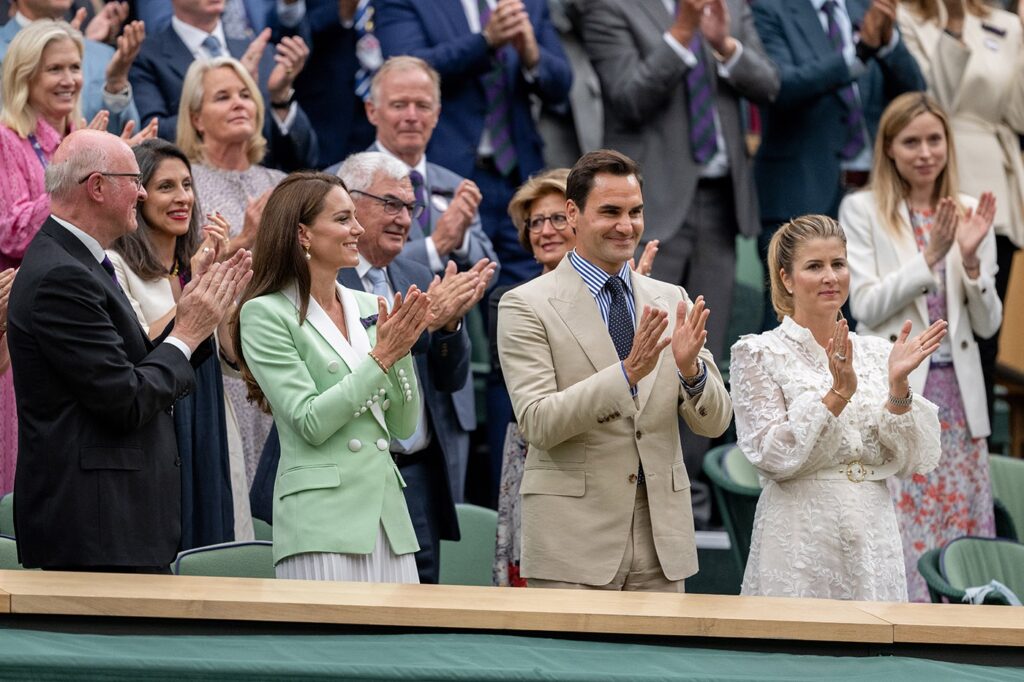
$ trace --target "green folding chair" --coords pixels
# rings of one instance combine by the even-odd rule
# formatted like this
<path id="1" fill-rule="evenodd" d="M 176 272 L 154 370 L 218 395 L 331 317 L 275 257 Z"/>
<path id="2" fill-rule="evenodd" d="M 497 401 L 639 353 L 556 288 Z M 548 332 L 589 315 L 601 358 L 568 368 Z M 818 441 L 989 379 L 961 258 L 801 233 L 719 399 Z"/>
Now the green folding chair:
<path id="1" fill-rule="evenodd" d="M 275 578 L 272 542 L 256 541 L 252 542 L 231 542 L 190 549 L 179 553 L 172 567 L 172 572 L 178 575 L 256 578 Z"/>
<path id="2" fill-rule="evenodd" d="M 14 537 L 16 536 L 14 522 L 14 492 L 4 495 L 0 500 L 0 534 Z"/>
<path id="3" fill-rule="evenodd" d="M 1024 460 L 1000 455 L 989 455 L 990 474 L 993 496 L 996 503 L 997 535 L 1014 540 L 1021 540 L 1024 533 Z"/>
<path id="4" fill-rule="evenodd" d="M 254 532 L 254 539 L 258 541 L 265 541 L 272 542 L 273 538 L 273 529 L 271 525 L 262 519 L 254 518 L 252 520 Z"/>
<path id="5" fill-rule="evenodd" d="M 1008 540 L 967 536 L 953 540 L 941 549 L 933 549 L 924 553 L 918 563 L 918 568 L 925 580 L 933 603 L 943 603 L 944 599 L 952 603 L 962 603 L 968 587 L 985 586 L 993 580 L 997 580 L 1019 596 L 1024 596 L 1024 545 Z M 999 592 L 989 592 L 983 603 L 1004 605 L 1008 603 Z"/>
<path id="6" fill-rule="evenodd" d="M 497 511 L 470 504 L 457 504 L 456 508 L 461 537 L 459 541 L 441 541 L 440 558 L 441 562 L 439 580 L 440 584 L 493 586 L 492 570 L 495 557 L 497 524 Z"/>
<path id="7" fill-rule="evenodd" d="M 703 461 L 703 470 L 711 481 L 714 496 L 730 541 L 733 553 L 740 575 L 744 573 L 751 540 L 755 510 L 761 491 L 756 471 L 736 444 L 725 444 L 707 452 Z"/>

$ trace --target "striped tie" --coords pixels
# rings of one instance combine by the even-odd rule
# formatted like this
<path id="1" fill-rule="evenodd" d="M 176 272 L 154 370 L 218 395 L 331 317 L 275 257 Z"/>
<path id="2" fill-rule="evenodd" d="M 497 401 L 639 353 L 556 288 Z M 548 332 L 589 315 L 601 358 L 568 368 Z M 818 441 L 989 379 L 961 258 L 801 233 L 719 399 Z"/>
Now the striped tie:
<path id="1" fill-rule="evenodd" d="M 714 108 L 712 88 L 700 34 L 695 34 L 688 47 L 696 59 L 695 63 L 686 74 L 686 84 L 689 108 L 690 135 L 691 151 L 695 162 L 700 165 L 707 163 L 718 150 L 717 139 L 714 121 Z"/>
<path id="2" fill-rule="evenodd" d="M 846 114 L 842 119 L 847 128 L 845 141 L 840 151 L 840 157 L 845 160 L 850 160 L 858 156 L 867 145 L 864 132 L 864 121 L 863 112 L 852 84 L 850 84 L 840 89 L 838 93 L 847 110 Z M 843 37 L 836 16 L 838 6 L 835 0 L 826 0 L 822 7 L 827 19 L 827 36 L 835 52 L 842 54 L 844 48 Z"/>
<path id="3" fill-rule="evenodd" d="M 484 130 L 489 133 L 496 167 L 502 176 L 508 176 L 517 166 L 517 156 L 511 134 L 510 115 L 507 84 L 502 51 L 498 51 L 492 61 L 492 68 L 483 78 L 485 92 L 486 108 L 484 123 Z M 486 0 L 478 0 L 481 27 L 486 26 L 493 11 Z"/>
<path id="4" fill-rule="evenodd" d="M 426 200 L 426 195 L 424 179 L 422 175 L 417 171 L 413 169 L 409 173 L 410 180 L 414 190 L 415 202 L 424 206 L 424 209 L 417 219 L 422 230 L 425 236 L 429 235 L 430 219 L 430 206 Z"/>
<path id="5" fill-rule="evenodd" d="M 381 50 L 379 42 L 373 34 L 373 22 L 374 8 L 369 0 L 359 0 L 353 18 L 353 25 L 357 36 L 356 51 L 357 59 L 360 65 L 355 75 L 355 94 L 365 101 L 369 99 L 372 78 L 375 72 L 382 62 Z"/>

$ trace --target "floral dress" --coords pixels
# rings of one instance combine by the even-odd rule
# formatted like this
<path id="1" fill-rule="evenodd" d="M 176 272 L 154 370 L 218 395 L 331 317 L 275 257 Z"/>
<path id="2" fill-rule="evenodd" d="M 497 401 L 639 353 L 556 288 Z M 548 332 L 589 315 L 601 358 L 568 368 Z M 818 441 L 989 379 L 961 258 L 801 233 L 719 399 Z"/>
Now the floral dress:
<path id="1" fill-rule="evenodd" d="M 992 536 L 994 532 L 993 502 L 990 482 L 987 444 L 985 439 L 971 437 L 953 364 L 933 355 L 924 388 L 924 396 L 937 405 L 941 429 L 942 465 L 927 474 L 917 474 L 906 480 L 890 480 L 889 485 L 896 508 L 903 543 L 910 601 L 930 601 L 927 586 L 917 569 L 918 560 L 925 551 L 943 546 L 953 539 L 966 535 Z M 947 318 L 945 258 L 934 267 L 936 287 L 926 298 L 930 322 Z M 926 248 L 934 217 L 934 212 L 913 210 L 911 214 L 911 223 L 919 250 Z"/>
<path id="2" fill-rule="evenodd" d="M 850 335 L 859 388 L 838 418 L 821 403 L 832 382 L 825 351 L 807 330 L 787 316 L 778 329 L 741 338 L 732 348 L 731 383 L 739 448 L 757 469 L 764 485 L 757 507 L 742 594 L 856 600 L 907 601 L 907 587 L 901 542 L 894 508 L 884 480 L 856 480 L 857 476 L 824 478 L 825 472 L 860 463 L 869 468 L 888 463 L 898 477 L 931 471 L 939 461 L 939 427 L 935 405 L 915 395 L 910 412 L 896 416 L 885 407 L 888 398 L 887 361 L 892 344 L 883 339 Z"/>

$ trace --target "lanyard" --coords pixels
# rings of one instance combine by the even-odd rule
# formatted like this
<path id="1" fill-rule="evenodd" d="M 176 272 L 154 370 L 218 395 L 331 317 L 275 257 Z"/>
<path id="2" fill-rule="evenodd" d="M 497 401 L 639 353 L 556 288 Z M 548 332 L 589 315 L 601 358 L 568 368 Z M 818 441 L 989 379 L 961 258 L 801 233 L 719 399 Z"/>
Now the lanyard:
<path id="1" fill-rule="evenodd" d="M 40 145 L 35 135 L 30 133 L 27 138 L 33 148 L 34 151 L 45 171 L 48 165 L 48 162 Z"/>

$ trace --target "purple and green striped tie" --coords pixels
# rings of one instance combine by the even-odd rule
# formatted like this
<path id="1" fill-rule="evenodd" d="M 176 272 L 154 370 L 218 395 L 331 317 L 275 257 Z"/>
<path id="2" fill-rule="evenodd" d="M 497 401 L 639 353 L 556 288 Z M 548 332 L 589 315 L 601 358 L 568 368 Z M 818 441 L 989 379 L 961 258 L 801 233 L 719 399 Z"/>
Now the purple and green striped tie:
<path id="1" fill-rule="evenodd" d="M 360 48 L 360 42 L 364 46 L 377 45 L 372 35 L 374 8 L 370 0 L 359 0 L 353 18 L 353 25 L 357 38 L 357 56 Z M 355 94 L 365 101 L 369 99 L 371 82 L 375 70 L 361 63 L 355 75 L 354 86 Z M 368 40 L 364 39 L 368 34 L 372 37 Z"/>
<path id="2" fill-rule="evenodd" d="M 846 139 L 840 151 L 840 157 L 845 160 L 855 159 L 867 145 L 864 132 L 864 115 L 852 84 L 840 89 L 838 93 L 847 110 L 843 120 L 846 127 Z M 822 7 L 827 20 L 827 36 L 835 52 L 839 54 L 843 53 L 844 46 L 841 31 L 836 16 L 838 6 L 835 0 L 826 0 Z"/>
<path id="3" fill-rule="evenodd" d="M 512 137 L 507 82 L 503 60 L 503 50 L 499 50 L 492 59 L 491 69 L 483 78 L 485 91 L 486 109 L 483 129 L 489 133 L 492 146 L 495 165 L 501 176 L 509 176 L 517 165 L 517 156 Z M 478 4 L 481 29 L 486 26 L 493 11 L 486 0 L 478 0 Z"/>
<path id="4" fill-rule="evenodd" d="M 695 34 L 688 47 L 696 59 L 695 63 L 686 74 L 686 85 L 688 100 L 691 150 L 694 161 L 701 166 L 707 163 L 718 150 L 717 138 L 714 120 L 714 103 L 710 77 L 700 34 Z"/>
<path id="5" fill-rule="evenodd" d="M 414 194 L 416 203 L 424 205 L 424 209 L 417 219 L 421 228 L 425 235 L 429 235 L 430 215 L 430 206 L 427 202 L 426 197 L 424 178 L 417 170 L 413 169 L 409 173 L 410 180 L 414 190 Z"/>

